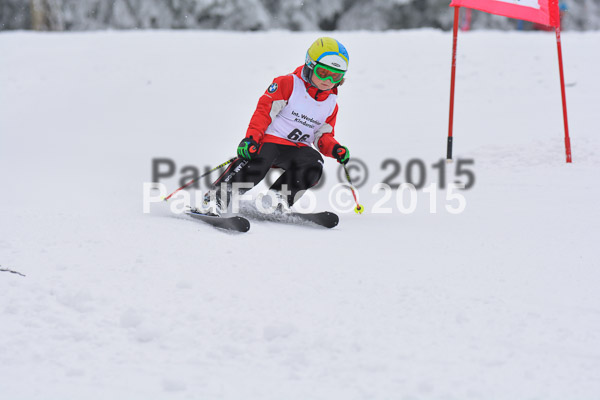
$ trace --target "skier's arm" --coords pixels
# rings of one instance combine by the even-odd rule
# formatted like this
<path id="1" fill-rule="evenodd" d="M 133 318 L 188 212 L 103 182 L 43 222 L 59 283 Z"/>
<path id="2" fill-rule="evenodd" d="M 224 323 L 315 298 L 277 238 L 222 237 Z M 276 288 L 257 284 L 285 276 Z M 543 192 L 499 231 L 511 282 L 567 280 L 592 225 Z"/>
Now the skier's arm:
<path id="1" fill-rule="evenodd" d="M 339 145 L 339 142 L 335 138 L 335 125 L 337 117 L 338 108 L 337 103 L 331 115 L 327 118 L 325 122 L 321 127 L 315 134 L 315 143 L 319 151 L 324 155 L 329 157 L 333 157 L 332 153 L 335 145 Z"/>
<path id="2" fill-rule="evenodd" d="M 293 90 L 293 77 L 289 75 L 274 78 L 274 81 L 260 98 L 255 111 L 251 119 L 246 133 L 246 137 L 254 140 L 261 144 L 265 131 L 275 117 L 287 104 Z"/>

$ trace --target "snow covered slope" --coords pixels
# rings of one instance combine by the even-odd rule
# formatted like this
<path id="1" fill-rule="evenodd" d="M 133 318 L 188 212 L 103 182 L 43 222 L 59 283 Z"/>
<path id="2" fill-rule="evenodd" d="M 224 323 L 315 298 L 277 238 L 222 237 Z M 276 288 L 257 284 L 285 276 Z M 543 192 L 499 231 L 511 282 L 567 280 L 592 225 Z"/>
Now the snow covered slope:
<path id="1" fill-rule="evenodd" d="M 0 202 L 0 266 L 27 276 L 0 272 L 0 392 L 5 399 L 520 399 L 594 399 L 600 394 L 600 264 L 597 253 L 600 230 L 600 141 L 598 131 L 600 33 L 563 35 L 573 164 L 565 164 L 556 46 L 553 34 L 482 32 L 460 34 L 457 79 L 454 164 L 436 164 L 445 156 L 451 40 L 449 33 L 424 30 L 384 33 L 339 33 L 336 37 L 348 47 L 351 59 L 347 82 L 340 90 L 337 138 L 369 169 L 369 177 L 359 190 L 366 214 L 342 213 L 339 227 L 329 230 L 254 220 L 248 234 L 228 234 L 171 212 L 165 204 L 150 204 L 150 214 L 143 213 L 143 183 L 151 181 L 152 158 L 169 158 L 176 162 L 177 175 L 162 181 L 170 192 L 178 187 L 181 167 L 212 167 L 233 156 L 258 99 L 274 76 L 288 73 L 303 62 L 305 49 L 319 33 L 114 32 L 83 34 L 4 33 L 0 34 L 0 169 L 3 175 Z M 403 183 L 410 160 L 414 183 L 422 164 L 426 176 L 412 212 L 401 212 L 393 197 L 379 205 L 391 213 L 372 212 L 385 193 L 371 190 L 379 182 Z M 460 214 L 448 212 L 461 204 L 441 188 L 440 168 L 445 167 L 445 182 L 466 181 L 469 174 L 455 175 L 459 163 L 475 177 L 473 188 L 459 192 L 467 203 Z M 325 184 L 315 192 L 318 210 L 333 209 L 327 197 L 338 181 L 336 162 L 327 158 Z M 402 207 L 409 205 L 409 191 L 404 192 Z M 392 177 L 397 162 L 401 173 Z"/>

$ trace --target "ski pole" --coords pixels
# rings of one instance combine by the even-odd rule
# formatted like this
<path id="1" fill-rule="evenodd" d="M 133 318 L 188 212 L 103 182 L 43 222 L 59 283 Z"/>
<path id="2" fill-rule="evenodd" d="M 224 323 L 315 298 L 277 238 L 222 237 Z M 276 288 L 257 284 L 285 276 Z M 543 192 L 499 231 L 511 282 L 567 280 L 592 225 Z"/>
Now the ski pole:
<path id="1" fill-rule="evenodd" d="M 238 158 L 239 157 L 234 157 L 213 168 L 196 178 L 176 190 L 172 193 L 166 197 L 165 196 L 164 201 L 168 201 L 174 194 L 183 189 L 191 185 L 200 179 L 204 177 L 212 172 L 221 168 L 237 160 Z"/>
<path id="2" fill-rule="evenodd" d="M 356 194 L 356 190 L 353 185 L 347 168 L 345 164 L 342 164 L 345 172 L 346 178 L 350 186 L 350 188 L 356 204 L 356 206 L 354 209 L 355 213 L 360 214 L 362 214 L 364 210 L 364 206 L 360 205 L 358 202 L 357 196 Z"/>

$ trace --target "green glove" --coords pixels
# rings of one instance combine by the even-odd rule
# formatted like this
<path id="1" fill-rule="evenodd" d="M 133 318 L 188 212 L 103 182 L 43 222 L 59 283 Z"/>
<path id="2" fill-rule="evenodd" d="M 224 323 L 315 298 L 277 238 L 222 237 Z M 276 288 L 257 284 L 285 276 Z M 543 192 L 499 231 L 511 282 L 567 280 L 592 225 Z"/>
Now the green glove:
<path id="1" fill-rule="evenodd" d="M 332 156 L 341 164 L 345 164 L 349 161 L 350 155 L 349 151 L 347 147 L 337 144 L 333 147 Z"/>
<path id="2" fill-rule="evenodd" d="M 251 138 L 244 138 L 239 144 L 237 149 L 237 153 L 238 157 L 248 160 L 250 160 L 258 154 L 259 148 L 258 143 Z"/>

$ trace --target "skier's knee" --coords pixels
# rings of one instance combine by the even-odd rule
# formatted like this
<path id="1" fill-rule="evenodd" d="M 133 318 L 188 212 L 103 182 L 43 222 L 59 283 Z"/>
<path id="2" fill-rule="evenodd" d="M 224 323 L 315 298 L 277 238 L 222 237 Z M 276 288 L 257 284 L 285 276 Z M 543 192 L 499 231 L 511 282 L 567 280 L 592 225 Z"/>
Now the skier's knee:
<path id="1" fill-rule="evenodd" d="M 315 186 L 321 178 L 323 171 L 323 163 L 317 162 L 305 170 L 303 178 L 304 180 L 304 187 L 309 188 Z"/>

